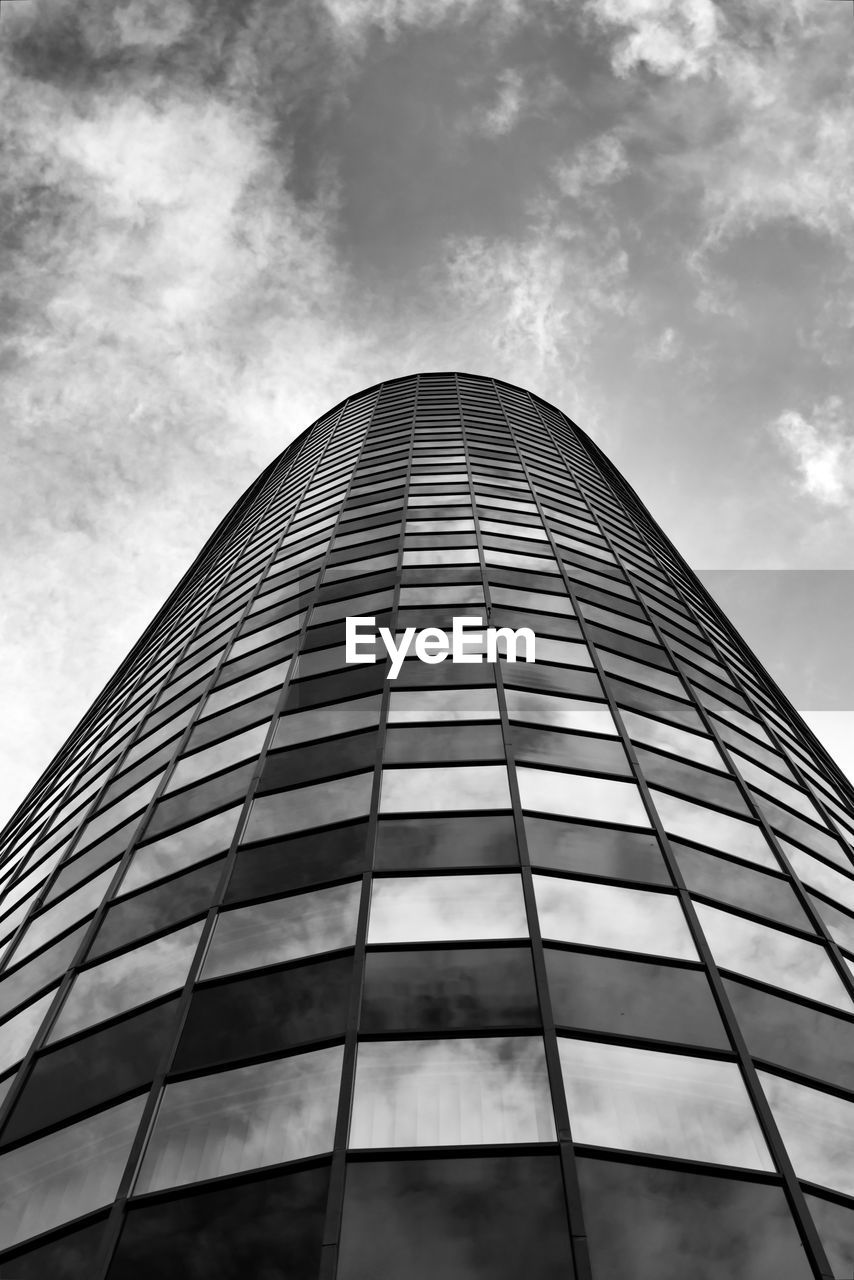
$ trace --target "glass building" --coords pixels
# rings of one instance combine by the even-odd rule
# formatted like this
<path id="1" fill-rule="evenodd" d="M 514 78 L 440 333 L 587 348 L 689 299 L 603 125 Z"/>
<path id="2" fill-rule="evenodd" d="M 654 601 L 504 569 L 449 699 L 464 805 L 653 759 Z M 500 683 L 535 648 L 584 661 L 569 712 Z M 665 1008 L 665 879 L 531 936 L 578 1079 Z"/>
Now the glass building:
<path id="1" fill-rule="evenodd" d="M 434 1280 L 803 1280 L 854 1276 L 854 793 L 607 458 L 559 410 L 518 388 L 482 377 L 428 374 L 380 384 L 341 403 L 297 438 L 238 502 L 3 833 L 0 873 L 0 1279 L 5 1280 Z M 464 662 L 445 656 L 436 633 L 389 678 L 389 660 L 346 662 L 345 618 L 373 618 L 376 628 L 452 631 L 454 617 L 536 635 L 536 661 L 515 660 L 506 635 L 490 662 L 471 631 Z"/>

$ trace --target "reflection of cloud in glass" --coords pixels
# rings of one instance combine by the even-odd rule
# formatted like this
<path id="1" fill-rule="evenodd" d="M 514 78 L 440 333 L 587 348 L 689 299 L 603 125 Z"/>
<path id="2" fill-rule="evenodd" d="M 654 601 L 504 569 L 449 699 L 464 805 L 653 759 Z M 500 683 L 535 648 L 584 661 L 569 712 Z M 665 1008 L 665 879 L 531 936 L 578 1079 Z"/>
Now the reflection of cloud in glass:
<path id="1" fill-rule="evenodd" d="M 366 698 L 360 698 L 282 716 L 279 720 L 272 744 L 273 748 L 291 746 L 304 741 L 310 741 L 377 725 L 379 717 L 380 698 L 377 694 Z"/>
<path id="2" fill-rule="evenodd" d="M 710 906 L 697 903 L 696 910 L 716 963 L 722 967 L 769 984 L 852 1012 L 852 1002 L 823 947 L 819 944 Z"/>
<path id="3" fill-rule="evenodd" d="M 511 803 L 506 766 L 496 765 L 395 769 L 383 769 L 380 807 L 380 813 L 433 812 L 464 811 L 482 809 L 511 809 Z"/>
<path id="4" fill-rule="evenodd" d="M 72 924 L 93 912 L 100 904 L 109 885 L 116 872 L 116 866 L 112 865 L 88 882 L 30 921 L 14 952 L 13 963 L 17 963 L 65 930 Z"/>
<path id="5" fill-rule="evenodd" d="M 822 861 L 785 840 L 780 841 L 795 873 L 804 883 L 826 894 L 841 904 L 854 910 L 854 880 L 843 875 Z"/>
<path id="6" fill-rule="evenodd" d="M 0 1074 L 24 1057 L 56 994 L 55 988 L 29 1005 L 0 1026 Z"/>
<path id="7" fill-rule="evenodd" d="M 737 1065 L 664 1052 L 559 1037 L 560 1056 L 574 1140 L 582 1143 L 772 1171 L 773 1166 Z"/>
<path id="8" fill-rule="evenodd" d="M 261 796 L 254 801 L 244 836 L 244 842 L 259 841 L 366 816 L 369 810 L 374 771 L 370 771 L 328 782 L 300 787 L 284 792 Z"/>
<path id="9" fill-rule="evenodd" d="M 223 709 L 283 683 L 291 662 L 287 662 L 267 668 L 245 679 L 213 691 L 206 700 L 201 718 L 209 717 Z"/>
<path id="10" fill-rule="evenodd" d="M 137 1194 L 231 1174 L 319 1154 L 332 1148 L 344 1048 L 338 1046 L 167 1085 L 135 1188 Z"/>
<path id="11" fill-rule="evenodd" d="M 183 986 L 202 931 L 203 922 L 199 921 L 81 972 L 75 978 L 68 996 L 48 1038 L 52 1042 L 92 1024 L 112 1017 Z"/>
<path id="12" fill-rule="evenodd" d="M 4 1249 L 107 1204 L 114 1199 L 146 1098 L 137 1097 L 0 1156 L 0 1248 Z"/>
<path id="13" fill-rule="evenodd" d="M 854 1196 L 854 1102 L 760 1070 L 759 1077 L 798 1178 L 835 1189 L 849 1196 Z"/>
<path id="14" fill-rule="evenodd" d="M 452 688 L 437 690 L 393 690 L 389 702 L 388 723 L 429 722 L 467 720 L 499 720 L 499 710 L 495 688 L 489 687 L 476 688 Z"/>
<path id="15" fill-rule="evenodd" d="M 717 850 L 775 870 L 780 869 L 759 826 L 665 793 L 652 786 L 651 795 L 666 832 L 676 837 L 691 840 Z"/>
<path id="16" fill-rule="evenodd" d="M 528 929 L 520 876 L 513 874 L 480 875 L 426 876 L 374 879 L 368 934 L 368 943 L 379 943 L 527 937 Z"/>
<path id="17" fill-rule="evenodd" d="M 633 741 L 665 751 L 678 757 L 723 770 L 725 766 L 715 744 L 710 738 L 675 727 L 632 711 L 624 710 L 620 714 Z"/>
<path id="18" fill-rule="evenodd" d="M 516 769 L 523 810 L 610 823 L 646 827 L 651 825 L 636 784 L 551 770 L 544 770 L 521 766 Z"/>
<path id="19" fill-rule="evenodd" d="M 698 958 L 681 906 L 674 895 L 535 874 L 533 878 L 542 937 L 564 942 L 693 960 Z"/>
<path id="20" fill-rule="evenodd" d="M 265 722 L 179 760 L 163 794 L 169 793 L 191 783 L 208 777 L 230 766 L 259 755 L 269 724 Z"/>
<path id="21" fill-rule="evenodd" d="M 237 971 L 285 961 L 354 944 L 362 881 L 223 912 L 218 916 L 211 944 L 200 976 L 210 978 Z"/>
<path id="22" fill-rule="evenodd" d="M 554 1141 L 556 1136 L 542 1039 L 531 1037 L 487 1037 L 474 1039 L 368 1042 L 359 1045 L 349 1146 L 354 1148 Z"/>
<path id="23" fill-rule="evenodd" d="M 537 724 L 583 732 L 617 735 L 616 725 L 606 704 L 565 697 L 508 689 L 506 693 L 508 714 L 510 721 Z"/>
<path id="24" fill-rule="evenodd" d="M 136 850 L 120 886 L 120 893 L 125 894 L 228 849 L 231 842 L 242 805 L 236 805 L 224 811 L 183 828 Z"/>

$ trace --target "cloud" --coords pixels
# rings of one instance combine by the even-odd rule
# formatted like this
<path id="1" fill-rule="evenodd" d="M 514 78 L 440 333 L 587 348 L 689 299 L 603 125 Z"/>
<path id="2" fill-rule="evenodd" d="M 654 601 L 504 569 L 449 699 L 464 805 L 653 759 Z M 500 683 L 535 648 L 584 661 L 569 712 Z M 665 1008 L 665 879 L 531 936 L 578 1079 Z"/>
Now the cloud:
<path id="1" fill-rule="evenodd" d="M 854 497 L 854 430 L 845 412 L 842 398 L 832 395 L 814 407 L 809 419 L 796 410 L 783 411 L 771 426 L 780 445 L 792 460 L 799 475 L 801 490 L 823 506 L 831 508 L 847 507 Z"/>
<path id="2" fill-rule="evenodd" d="M 720 35 L 719 16 L 720 12 L 712 0 L 587 0 L 584 9 L 586 17 L 608 33 L 617 31 L 618 37 L 611 49 L 612 66 L 618 75 L 625 76 L 642 66 L 657 74 L 682 80 L 692 76 L 708 74 L 712 64 L 712 55 Z"/>
<path id="3" fill-rule="evenodd" d="M 629 172 L 629 165 L 624 144 L 618 136 L 608 132 L 593 139 L 578 150 L 571 159 L 559 162 L 554 169 L 554 179 L 561 193 L 577 199 L 597 188 L 615 183 Z"/>

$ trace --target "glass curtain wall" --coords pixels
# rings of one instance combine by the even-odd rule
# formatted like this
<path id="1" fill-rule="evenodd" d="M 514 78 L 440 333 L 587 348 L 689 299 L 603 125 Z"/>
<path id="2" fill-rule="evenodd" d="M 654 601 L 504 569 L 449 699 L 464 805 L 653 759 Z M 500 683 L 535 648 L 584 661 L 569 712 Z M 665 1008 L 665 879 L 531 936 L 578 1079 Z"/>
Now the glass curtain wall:
<path id="1" fill-rule="evenodd" d="M 843 778 L 612 465 L 563 413 L 521 389 L 483 377 L 431 373 L 385 383 L 347 399 L 296 439 L 237 504 L 4 832 L 0 856 L 0 1280 L 186 1280 L 263 1276 L 273 1280 L 516 1280 L 719 1280 L 844 1280 L 854 1273 L 854 796 Z M 346 663 L 344 619 L 359 615 L 399 637 L 409 628 L 451 631 L 455 616 L 536 634 L 536 662 L 512 661 L 504 643 L 492 662 L 422 661 L 412 650 L 393 681 L 384 648 L 373 663 Z"/>

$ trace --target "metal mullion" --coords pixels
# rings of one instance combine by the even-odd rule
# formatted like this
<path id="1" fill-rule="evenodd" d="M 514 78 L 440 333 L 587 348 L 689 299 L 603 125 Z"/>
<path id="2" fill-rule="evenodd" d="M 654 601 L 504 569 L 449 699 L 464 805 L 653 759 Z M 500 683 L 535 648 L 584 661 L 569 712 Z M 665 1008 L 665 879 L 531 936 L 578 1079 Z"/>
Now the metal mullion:
<path id="1" fill-rule="evenodd" d="M 351 994 L 345 1036 L 341 1083 L 330 1167 L 330 1179 L 322 1241 L 319 1280 L 336 1280 L 344 1202 L 347 1156 L 347 1141 L 354 1089 L 360 1012 L 366 965 L 367 931 L 372 887 L 379 805 L 391 688 L 386 678 L 381 693 L 373 780 L 366 837 L 369 866 L 362 874 L 362 890 L 355 943 Z M 411 475 L 411 459 L 417 419 L 419 379 L 416 375 L 412 400 L 412 416 L 398 538 L 397 563 L 389 629 L 395 634 L 399 603 L 406 514 Z M 358 464 L 356 460 L 351 473 L 351 488 Z M 366 431 L 366 443 L 370 435 L 370 422 Z M 381 402 L 381 390 L 374 407 Z"/>
<path id="2" fill-rule="evenodd" d="M 595 644 L 587 639 L 587 622 L 579 612 L 578 620 L 594 661 L 610 709 L 635 776 L 635 782 L 640 792 L 678 894 L 695 945 L 702 962 L 755 1112 L 772 1157 L 781 1177 L 801 1239 L 816 1275 L 823 1280 L 833 1280 L 833 1270 L 806 1204 L 805 1198 L 760 1082 L 745 1040 L 697 915 L 694 904 L 652 799 L 632 742 L 601 664 Z M 577 483 L 572 467 L 564 455 L 560 455 L 573 481 Z M 578 613 L 574 591 L 568 584 L 568 590 Z M 648 618 L 648 614 L 636 589 L 635 594 Z M 540 414 L 545 430 L 551 435 L 548 425 Z M 613 552 L 612 544 L 603 532 L 606 543 Z M 588 499 L 591 514 L 596 515 Z"/>
<path id="3" fill-rule="evenodd" d="M 543 1027 L 544 1045 L 555 1117 L 567 1215 L 577 1280 L 592 1280 L 592 1272 L 574 1144 L 560 1060 L 557 1031 L 552 1009 L 540 926 L 516 769 L 511 725 L 509 721 L 501 662 L 498 657 L 495 664 L 495 678 L 520 860 L 520 869 L 528 919 L 531 949 Z M 493 393 L 500 406 L 507 432 L 516 450 L 518 461 L 529 487 L 553 555 L 554 545 L 508 416 L 493 384 Z M 485 561 L 475 495 L 473 491 L 473 512 L 484 581 L 485 598 L 489 601 L 488 568 Z"/>
<path id="4" fill-rule="evenodd" d="M 173 1035 L 151 1084 L 146 1102 L 117 1193 L 110 1211 L 106 1236 L 101 1253 L 101 1267 L 93 1275 L 93 1280 L 104 1280 L 111 1264 L 125 1218 L 126 1207 L 142 1156 L 150 1136 L 162 1098 L 165 1080 L 185 1025 L 196 980 L 204 962 L 216 919 L 234 864 L 263 763 L 277 724 L 278 709 L 271 717 L 265 741 L 242 804 L 242 808 L 213 899 L 208 908 L 199 942 L 185 983 L 180 994 Z M 255 587 L 248 599 L 228 643 L 224 642 L 221 656 L 207 687 L 209 692 L 227 656 L 231 645 L 259 592 L 268 570 L 285 538 L 313 477 L 329 449 L 346 406 L 344 402 L 323 446 L 318 452 L 295 505 L 280 536 L 273 545 L 263 570 L 259 571 Z M 197 720 L 205 699 L 200 697 L 196 711 L 178 745 L 183 746 Z M 176 752 L 152 803 L 156 802 L 176 762 Z M 280 696 L 280 707 L 289 685 L 286 678 Z M 252 528 L 254 533 L 267 509 L 268 503 Z M 279 490 L 275 487 L 270 494 L 270 502 Z M 130 856 L 129 849 L 122 861 L 123 867 Z M 106 908 L 103 902 L 97 920 Z"/>

